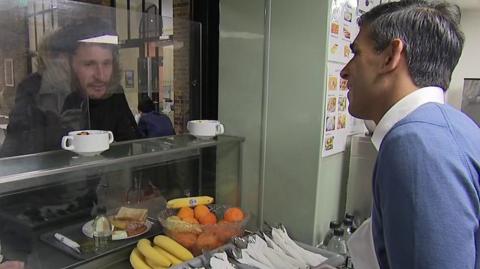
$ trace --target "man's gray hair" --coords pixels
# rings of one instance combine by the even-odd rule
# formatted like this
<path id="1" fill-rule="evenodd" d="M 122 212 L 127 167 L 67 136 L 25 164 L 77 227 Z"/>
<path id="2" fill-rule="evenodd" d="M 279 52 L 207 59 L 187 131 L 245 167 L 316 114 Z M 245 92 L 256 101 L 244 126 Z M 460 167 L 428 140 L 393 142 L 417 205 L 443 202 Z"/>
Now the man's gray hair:
<path id="1" fill-rule="evenodd" d="M 377 6 L 361 16 L 358 20 L 358 25 L 369 31 L 370 37 L 375 42 L 375 49 L 380 52 L 387 48 L 392 40 L 398 38 L 402 40 L 405 45 L 406 57 L 409 71 L 414 82 L 418 87 L 437 86 L 445 90 L 449 87 L 452 73 L 460 58 L 464 42 L 464 35 L 459 28 L 461 13 L 458 6 L 442 2 L 429 2 L 418 0 L 416 1 L 408 1 L 392 2 Z"/>

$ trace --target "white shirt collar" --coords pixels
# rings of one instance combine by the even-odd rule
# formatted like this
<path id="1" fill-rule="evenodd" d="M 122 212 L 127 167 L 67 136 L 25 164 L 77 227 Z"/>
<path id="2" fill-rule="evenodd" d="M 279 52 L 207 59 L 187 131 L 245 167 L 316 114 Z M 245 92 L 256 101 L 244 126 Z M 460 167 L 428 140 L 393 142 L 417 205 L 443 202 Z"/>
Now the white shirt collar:
<path id="1" fill-rule="evenodd" d="M 410 113 L 422 105 L 426 103 L 432 102 L 444 104 L 444 92 L 441 88 L 437 87 L 425 87 L 416 90 L 404 97 L 390 108 L 381 119 L 375 129 L 371 139 L 375 147 L 378 151 L 383 140 L 385 136 L 388 132 L 394 125 L 405 117 Z"/>

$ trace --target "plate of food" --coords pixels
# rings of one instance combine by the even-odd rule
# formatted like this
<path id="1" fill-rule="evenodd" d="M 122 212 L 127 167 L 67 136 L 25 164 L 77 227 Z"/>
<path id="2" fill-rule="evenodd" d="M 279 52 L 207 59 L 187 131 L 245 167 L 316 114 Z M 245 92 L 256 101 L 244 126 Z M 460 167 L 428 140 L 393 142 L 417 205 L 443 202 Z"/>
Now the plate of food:
<path id="1" fill-rule="evenodd" d="M 143 234 L 149 231 L 152 227 L 152 222 L 147 220 L 148 209 L 139 209 L 135 208 L 121 207 L 116 215 L 110 216 L 108 217 L 113 227 L 112 240 L 120 240 L 132 238 Z M 90 220 L 82 226 L 82 231 L 84 235 L 90 238 L 93 238 L 93 224 L 94 220 Z"/>

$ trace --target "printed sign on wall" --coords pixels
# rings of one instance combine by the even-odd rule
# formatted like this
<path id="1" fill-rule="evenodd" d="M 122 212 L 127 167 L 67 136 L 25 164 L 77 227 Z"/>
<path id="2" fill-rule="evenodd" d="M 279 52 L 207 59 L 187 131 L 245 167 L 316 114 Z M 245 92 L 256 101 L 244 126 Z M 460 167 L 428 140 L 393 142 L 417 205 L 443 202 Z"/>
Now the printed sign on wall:
<path id="1" fill-rule="evenodd" d="M 327 71 L 327 91 L 325 103 L 325 115 L 322 156 L 325 157 L 341 152 L 345 150 L 348 134 L 363 132 L 365 128 L 362 120 L 357 119 L 348 114 L 347 81 L 340 77 L 340 73 L 343 68 L 353 56 L 350 45 L 354 40 L 359 30 L 356 22 L 359 15 L 369 10 L 380 3 L 380 0 L 333 0 L 332 5 L 329 29 L 328 56 Z"/>

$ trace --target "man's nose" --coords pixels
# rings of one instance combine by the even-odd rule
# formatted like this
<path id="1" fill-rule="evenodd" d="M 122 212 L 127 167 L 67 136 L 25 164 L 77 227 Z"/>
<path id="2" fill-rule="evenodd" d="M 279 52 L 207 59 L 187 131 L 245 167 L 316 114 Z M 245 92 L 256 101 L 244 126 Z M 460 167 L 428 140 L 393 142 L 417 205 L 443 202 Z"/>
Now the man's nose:
<path id="1" fill-rule="evenodd" d="M 102 81 L 104 81 L 106 80 L 106 76 L 107 72 L 106 72 L 105 68 L 100 65 L 97 65 L 95 69 L 94 75 L 95 79 Z"/>

